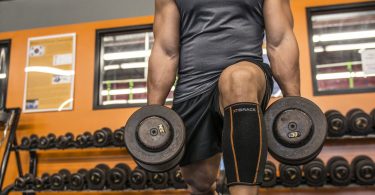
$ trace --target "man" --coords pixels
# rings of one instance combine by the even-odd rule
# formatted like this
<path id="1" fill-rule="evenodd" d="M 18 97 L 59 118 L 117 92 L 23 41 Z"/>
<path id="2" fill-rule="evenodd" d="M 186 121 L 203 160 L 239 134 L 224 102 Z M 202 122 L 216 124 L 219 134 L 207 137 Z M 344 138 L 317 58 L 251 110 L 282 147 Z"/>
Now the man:
<path id="1" fill-rule="evenodd" d="M 178 82 L 175 90 L 173 108 L 183 119 L 186 127 L 187 135 L 186 152 L 180 164 L 184 178 L 190 188 L 192 194 L 199 195 L 215 194 L 214 189 L 222 151 L 230 192 L 235 195 L 250 194 L 257 194 L 258 186 L 262 180 L 267 151 L 262 113 L 267 106 L 272 90 L 272 74 L 278 82 L 285 96 L 300 96 L 299 55 L 298 47 L 293 30 L 293 18 L 291 13 L 289 0 L 155 0 L 155 14 L 154 31 L 155 41 L 149 62 L 148 85 L 148 104 L 154 104 L 163 105 L 169 92 L 175 81 L 178 70 Z M 262 47 L 265 29 L 267 37 L 267 51 L 272 67 L 272 72 L 268 65 L 262 63 Z"/>

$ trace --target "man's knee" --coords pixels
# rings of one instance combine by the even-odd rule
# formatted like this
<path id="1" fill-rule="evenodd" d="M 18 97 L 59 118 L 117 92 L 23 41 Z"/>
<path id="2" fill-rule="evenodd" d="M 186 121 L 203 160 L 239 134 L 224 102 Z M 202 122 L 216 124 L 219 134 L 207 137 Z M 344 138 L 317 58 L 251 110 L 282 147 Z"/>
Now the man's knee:
<path id="1" fill-rule="evenodd" d="M 185 182 L 187 183 L 192 190 L 193 194 L 209 194 L 215 190 L 215 184 L 217 177 L 217 171 L 194 171 L 187 169 L 182 168 L 182 172 L 184 177 Z"/>

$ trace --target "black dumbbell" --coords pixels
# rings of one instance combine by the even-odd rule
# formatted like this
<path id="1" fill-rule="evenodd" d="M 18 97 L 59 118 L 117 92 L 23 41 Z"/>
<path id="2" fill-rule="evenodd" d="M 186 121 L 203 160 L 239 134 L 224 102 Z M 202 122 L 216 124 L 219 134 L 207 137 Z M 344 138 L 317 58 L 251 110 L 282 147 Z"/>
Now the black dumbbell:
<path id="1" fill-rule="evenodd" d="M 133 189 L 139 190 L 141 189 L 145 189 L 148 181 L 147 178 L 148 178 L 147 173 L 146 171 L 141 168 L 137 167 L 131 172 L 131 174 L 129 180 L 130 187 Z"/>
<path id="2" fill-rule="evenodd" d="M 41 149 L 47 149 L 54 148 L 55 146 L 56 139 L 56 135 L 52 133 L 51 133 L 46 136 L 41 136 L 39 140 L 38 148 Z"/>
<path id="3" fill-rule="evenodd" d="M 121 128 L 114 131 L 112 135 L 112 142 L 114 146 L 116 146 L 120 147 L 125 146 L 124 135 L 125 127 L 121 127 Z"/>
<path id="4" fill-rule="evenodd" d="M 357 108 L 358 109 L 354 109 L 350 110 L 347 114 L 348 126 L 350 130 L 352 135 L 366 135 L 372 132 L 372 120 L 370 116 L 362 110 Z"/>
<path id="5" fill-rule="evenodd" d="M 68 148 L 75 147 L 74 136 L 72 133 L 67 133 L 64 135 L 62 135 L 58 137 L 56 143 L 56 147 L 59 149 L 64 149 Z"/>
<path id="6" fill-rule="evenodd" d="M 50 188 L 50 175 L 47 173 L 45 173 L 40 177 L 35 178 L 34 187 L 33 189 L 36 191 L 40 191 L 47 190 Z"/>
<path id="7" fill-rule="evenodd" d="M 93 143 L 95 147 L 105 147 L 110 145 L 112 141 L 112 130 L 106 127 L 96 131 L 93 136 Z"/>
<path id="8" fill-rule="evenodd" d="M 280 172 L 280 177 L 282 185 L 283 185 L 287 187 L 295 187 L 299 186 L 302 182 L 302 172 L 300 167 L 298 166 L 294 166 L 290 165 L 280 164 L 279 168 Z"/>
<path id="9" fill-rule="evenodd" d="M 33 149 L 34 149 L 38 148 L 39 142 L 39 138 L 36 134 L 32 134 L 30 137 L 30 147 L 28 148 Z"/>
<path id="10" fill-rule="evenodd" d="M 277 183 L 276 167 L 275 164 L 270 161 L 267 161 L 264 172 L 263 181 L 261 185 L 263 187 L 274 187 Z"/>
<path id="11" fill-rule="evenodd" d="M 79 148 L 85 148 L 93 146 L 93 135 L 89 132 L 84 132 L 84 133 L 77 136 L 76 139 L 76 146 Z"/>
<path id="12" fill-rule="evenodd" d="M 306 182 L 309 186 L 322 186 L 326 183 L 327 173 L 324 163 L 321 159 L 316 159 L 303 166 L 304 175 Z"/>
<path id="13" fill-rule="evenodd" d="M 330 110 L 326 112 L 325 115 L 327 119 L 328 129 L 328 135 L 331 137 L 338 137 L 342 136 L 346 134 L 348 130 L 348 126 L 346 117 L 338 111 L 336 110 Z"/>
<path id="14" fill-rule="evenodd" d="M 94 168 L 90 170 L 89 170 L 87 178 L 88 188 L 92 190 L 103 190 L 106 186 L 107 182 L 106 181 L 107 175 L 110 169 L 107 164 L 99 164 Z"/>
<path id="15" fill-rule="evenodd" d="M 30 148 L 30 141 L 29 137 L 22 137 L 20 147 L 19 145 L 20 149 L 25 150 L 31 149 Z"/>
<path id="16" fill-rule="evenodd" d="M 14 187 L 16 191 L 23 191 L 32 189 L 34 185 L 35 181 L 35 176 L 31 174 L 27 173 L 29 174 L 26 174 L 22 177 L 17 177 L 14 183 Z"/>
<path id="17" fill-rule="evenodd" d="M 169 177 L 171 186 L 172 186 L 176 189 L 186 189 L 187 187 L 187 186 L 183 178 L 181 170 L 179 167 L 175 167 L 175 168 L 169 171 Z M 225 172 L 224 174 L 223 172 L 224 176 L 222 177 L 225 177 Z"/>
<path id="18" fill-rule="evenodd" d="M 53 174 L 50 178 L 51 186 L 51 190 L 57 191 L 61 191 L 65 189 L 65 187 L 69 185 L 69 183 L 71 175 L 70 171 L 66 169 L 62 169 L 57 173 Z"/>
<path id="19" fill-rule="evenodd" d="M 76 173 L 72 174 L 70 177 L 70 179 L 68 187 L 70 190 L 77 191 L 81 191 L 87 188 L 87 179 L 88 171 L 85 169 L 81 169 Z"/>
<path id="20" fill-rule="evenodd" d="M 150 186 L 151 187 L 155 189 L 166 189 L 168 186 L 168 182 L 169 180 L 167 171 L 162 173 L 148 173 L 149 178 L 149 182 Z"/>
<path id="21" fill-rule="evenodd" d="M 348 162 L 345 158 L 339 156 L 335 156 L 330 159 L 327 164 L 327 172 L 330 179 L 330 183 L 333 185 L 340 186 L 345 186 L 351 184 L 352 174 L 351 168 Z"/>
<path id="22" fill-rule="evenodd" d="M 356 179 L 356 183 L 360 184 L 361 185 L 374 185 L 375 183 L 375 165 L 373 161 L 370 157 L 363 155 L 362 155 L 355 157 L 352 161 L 351 166 L 354 178 Z"/>
<path id="23" fill-rule="evenodd" d="M 108 171 L 107 178 L 107 182 L 110 189 L 115 190 L 122 190 L 126 188 L 127 188 L 129 178 L 131 173 L 131 169 L 130 168 L 127 164 L 121 163 L 119 164 L 118 164 L 113 168 Z"/>
<path id="24" fill-rule="evenodd" d="M 373 129 L 375 132 L 375 108 L 371 111 L 370 115 L 372 119 Z"/>

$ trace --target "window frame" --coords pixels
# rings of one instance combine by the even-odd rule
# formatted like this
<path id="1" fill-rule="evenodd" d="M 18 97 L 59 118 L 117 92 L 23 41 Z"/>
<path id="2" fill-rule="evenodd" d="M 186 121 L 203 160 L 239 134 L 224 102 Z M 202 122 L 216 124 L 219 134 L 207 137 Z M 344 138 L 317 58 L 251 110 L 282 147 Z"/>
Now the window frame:
<path id="1" fill-rule="evenodd" d="M 310 60 L 313 88 L 313 95 L 316 96 L 332 95 L 347 94 L 367 93 L 371 93 L 375 92 L 375 87 L 368 88 L 362 89 L 342 89 L 338 90 L 320 91 L 318 89 L 318 82 L 316 78 L 317 70 L 315 63 L 316 61 L 314 50 L 313 33 L 312 22 L 311 17 L 316 13 L 322 13 L 326 12 L 335 13 L 342 13 L 346 11 L 359 11 L 364 10 L 370 6 L 375 6 L 375 2 L 360 2 L 362 3 L 357 3 L 341 4 L 326 6 L 310 7 L 306 8 L 307 18 L 308 32 L 309 48 Z"/>
<path id="2" fill-rule="evenodd" d="M 0 40 L 0 45 L 3 45 L 8 48 L 8 51 L 6 55 L 5 68 L 4 66 L 5 70 L 6 77 L 4 80 L 4 84 L 3 82 L 4 88 L 1 89 L 0 93 L 4 95 L 4 97 L 3 102 L 0 102 L 0 109 L 4 109 L 6 108 L 7 96 L 8 89 L 9 71 L 11 51 L 11 39 L 8 39 L 4 40 Z"/>
<path id="3" fill-rule="evenodd" d="M 103 37 L 110 34 L 127 34 L 147 32 L 153 31 L 153 24 L 146 24 L 144 25 L 130 26 L 114 28 L 104 29 L 100 29 L 96 30 L 95 56 L 95 60 L 94 81 L 94 86 L 93 109 L 96 110 L 106 109 L 125 108 L 131 108 L 140 107 L 145 105 L 147 105 L 143 103 L 135 104 L 126 104 L 104 105 L 100 105 L 100 88 L 101 82 L 100 84 L 101 65 L 102 41 L 101 43 L 102 37 Z"/>

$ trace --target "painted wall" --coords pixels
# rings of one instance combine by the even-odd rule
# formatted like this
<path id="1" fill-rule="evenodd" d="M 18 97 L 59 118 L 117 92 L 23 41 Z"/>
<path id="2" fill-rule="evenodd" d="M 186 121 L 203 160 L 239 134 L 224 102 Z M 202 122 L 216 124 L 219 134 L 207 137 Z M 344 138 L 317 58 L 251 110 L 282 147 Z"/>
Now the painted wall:
<path id="1" fill-rule="evenodd" d="M 9 82 L 7 107 L 22 107 L 25 77 L 24 69 L 26 64 L 27 38 L 32 37 L 77 32 L 76 71 L 74 97 L 74 111 L 25 114 L 21 116 L 20 126 L 17 133 L 18 138 L 35 133 L 43 135 L 49 132 L 53 132 L 59 135 L 69 131 L 77 134 L 87 130 L 92 131 L 105 126 L 112 128 L 116 128 L 123 125 L 136 108 L 103 110 L 92 110 L 93 98 L 95 35 L 97 29 L 146 24 L 153 23 L 153 16 L 143 16 L 145 17 L 128 18 L 50 27 L 0 33 L 0 39 L 12 39 L 12 47 Z M 345 112 L 354 107 L 363 108 L 366 112 L 375 107 L 375 93 L 326 96 L 313 97 L 313 94 L 306 19 L 306 7 L 315 6 L 357 2 L 361 2 L 365 0 L 333 0 L 327 1 L 293 0 L 292 8 L 295 19 L 295 31 L 300 48 L 301 54 L 300 62 L 301 66 L 302 95 L 316 102 L 324 111 L 333 108 Z M 83 166 L 90 168 L 99 163 L 105 162 L 111 165 L 121 161 L 132 162 L 122 149 L 103 150 L 93 149 L 88 151 L 50 152 L 41 152 L 38 156 L 40 157 L 39 172 L 55 172 L 63 167 L 75 170 Z M 13 182 L 16 175 L 14 160 L 14 156 L 11 156 L 11 162 L 8 171 L 6 184 Z M 364 146 L 360 145 L 348 155 L 350 159 L 354 155 L 363 151 L 369 151 L 368 153 L 375 156 L 370 148 L 375 146 L 371 145 Z M 335 147 L 329 147 L 324 158 L 337 154 Z M 25 168 L 27 168 L 27 153 L 23 153 L 22 156 Z M 342 155 L 346 153 L 341 149 Z"/>

